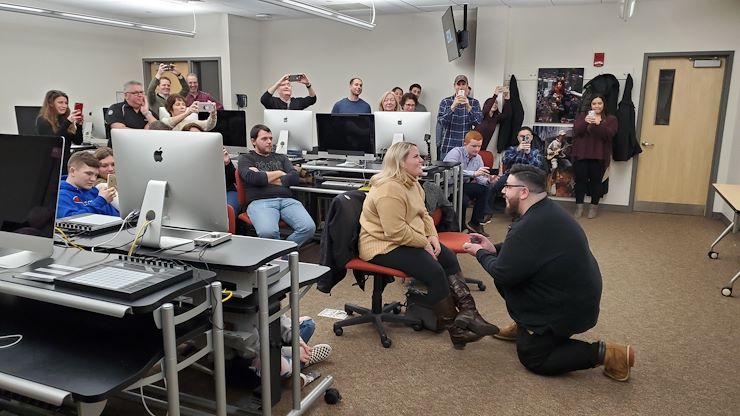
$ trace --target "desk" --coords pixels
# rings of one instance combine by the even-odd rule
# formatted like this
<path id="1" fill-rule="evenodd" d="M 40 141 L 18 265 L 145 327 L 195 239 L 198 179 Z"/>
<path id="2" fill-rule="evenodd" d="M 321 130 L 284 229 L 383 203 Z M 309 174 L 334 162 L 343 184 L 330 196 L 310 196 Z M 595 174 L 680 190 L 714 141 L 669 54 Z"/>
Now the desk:
<path id="1" fill-rule="evenodd" d="M 55 248 L 53 256 L 29 266 L 0 273 L 0 326 L 4 335 L 18 333 L 24 338 L 12 348 L 0 349 L 0 388 L 27 397 L 57 406 L 73 403 L 80 415 L 98 415 L 104 408 L 108 397 L 116 393 L 164 378 L 167 382 L 170 415 L 180 415 L 177 372 L 191 363 L 177 363 L 176 343 L 206 332 L 209 338 L 208 346 L 197 353 L 202 356 L 211 351 L 223 358 L 221 291 L 220 283 L 212 283 L 215 273 L 195 269 L 192 277 L 131 302 L 63 288 L 56 289 L 53 284 L 29 281 L 12 277 L 16 273 L 54 262 L 75 267 L 86 267 L 106 260 L 110 255 L 90 253 L 73 249 Z M 191 293 L 203 288 L 205 301 L 182 314 L 175 316 L 174 306 L 168 302 L 183 294 Z M 224 365 L 215 365 L 214 374 L 218 415 L 226 415 Z M 161 359 L 165 373 L 141 378 Z"/>
<path id="2" fill-rule="evenodd" d="M 298 262 L 295 243 L 281 240 L 274 240 L 234 235 L 231 240 L 205 250 L 181 252 L 176 249 L 163 251 L 141 247 L 136 253 L 190 262 L 200 267 L 219 269 L 219 279 L 234 290 L 236 299 L 227 303 L 227 307 L 240 306 L 240 300 L 246 302 L 256 293 L 258 300 L 258 309 L 260 344 L 260 358 L 263 363 L 270 363 L 270 372 L 262 372 L 262 403 L 274 403 L 280 398 L 281 386 L 279 377 L 280 357 L 280 347 L 270 348 L 270 341 L 280 337 L 278 318 L 282 311 L 273 314 L 269 314 L 269 299 L 290 293 L 291 322 L 299 322 L 299 287 L 311 284 L 330 271 L 328 267 Z M 329 388 L 333 382 L 332 376 L 325 377 L 314 390 L 301 401 L 300 394 L 300 369 L 293 370 L 293 414 L 299 414 Z M 74 241 L 81 246 L 92 247 L 109 240 L 105 247 L 123 247 L 118 250 L 126 250 L 134 238 L 124 230 L 111 240 L 112 234 L 89 237 L 75 237 Z M 274 284 L 268 284 L 267 268 L 263 266 L 271 261 L 279 265 L 281 270 Z M 199 231 L 167 229 L 168 235 L 183 238 L 191 238 L 203 233 Z M 293 325 L 293 363 L 299 366 L 298 325 Z M 263 415 L 271 415 L 271 407 L 263 405 Z M 289 254 L 289 261 L 272 261 L 277 258 Z"/>
<path id="3" fill-rule="evenodd" d="M 721 184 L 715 183 L 713 186 L 718 194 L 729 206 L 733 211 L 733 219 L 730 224 L 711 245 L 708 254 L 709 258 L 716 259 L 720 256 L 713 248 L 731 231 L 737 233 L 740 223 L 738 220 L 740 215 L 740 185 L 732 184 Z M 740 276 L 740 270 L 729 281 L 727 285 L 721 289 L 722 296 L 731 296 L 734 283 Z"/>

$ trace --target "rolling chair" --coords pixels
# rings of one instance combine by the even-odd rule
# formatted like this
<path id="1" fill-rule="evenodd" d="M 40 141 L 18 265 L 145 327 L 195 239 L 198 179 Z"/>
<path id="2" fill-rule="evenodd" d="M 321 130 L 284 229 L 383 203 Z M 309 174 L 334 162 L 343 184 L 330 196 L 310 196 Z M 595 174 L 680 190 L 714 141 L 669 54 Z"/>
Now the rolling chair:
<path id="1" fill-rule="evenodd" d="M 333 324 L 333 330 L 336 336 L 341 336 L 344 331 L 344 327 L 368 323 L 373 323 L 380 337 L 381 344 L 387 349 L 393 344 L 385 330 L 383 322 L 395 322 L 410 326 L 417 332 L 424 328 L 421 320 L 400 314 L 402 306 L 400 302 L 383 303 L 382 294 L 387 282 L 396 277 L 410 277 L 401 271 L 367 262 L 356 257 L 344 263 L 344 268 L 352 270 L 356 273 L 360 273 L 366 279 L 373 276 L 372 308 L 349 304 L 345 304 L 344 309 L 348 315 L 358 314 L 359 316 L 349 317 Z M 334 210 L 338 224 L 334 225 L 334 220 L 325 222 L 325 234 L 332 234 L 330 227 L 346 224 L 354 224 L 359 231 L 359 218 L 356 213 L 362 210 L 340 209 Z M 333 241 L 335 247 L 355 245 L 355 254 L 357 251 L 355 241 Z M 364 197 L 352 200 L 352 203 L 362 204 Z M 335 197 L 332 201 L 333 206 L 339 198 L 346 198 L 343 194 Z M 347 236 L 344 240 L 348 240 L 352 237 Z"/>
<path id="2" fill-rule="evenodd" d="M 470 237 L 467 233 L 443 231 L 444 232 L 438 232 L 438 236 L 440 243 L 444 245 L 457 254 L 465 253 L 463 246 L 467 241 L 468 243 Z M 481 280 L 472 278 L 464 277 L 465 283 L 477 285 L 479 291 L 486 291 L 486 285 Z M 431 215 L 434 222 L 435 226 L 439 224 L 442 216 L 442 210 L 438 207 Z"/>
<path id="3" fill-rule="evenodd" d="M 233 209 L 229 204 L 225 207 L 227 208 L 228 226 L 228 232 L 232 234 L 236 234 L 236 230 L 235 213 Z"/>
<path id="4" fill-rule="evenodd" d="M 245 211 L 237 215 L 238 220 L 244 224 L 253 227 L 253 224 L 247 212 L 246 213 L 247 198 L 246 191 L 243 186 L 238 170 L 235 176 L 236 182 L 237 196 L 240 207 L 244 207 Z M 279 227 L 282 228 L 288 227 L 288 224 L 281 220 L 279 222 Z"/>

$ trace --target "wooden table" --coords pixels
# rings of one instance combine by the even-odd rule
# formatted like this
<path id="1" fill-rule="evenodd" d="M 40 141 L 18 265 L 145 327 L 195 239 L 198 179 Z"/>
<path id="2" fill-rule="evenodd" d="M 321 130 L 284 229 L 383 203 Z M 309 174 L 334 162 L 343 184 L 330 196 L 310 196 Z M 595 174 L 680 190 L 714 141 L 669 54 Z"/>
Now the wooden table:
<path id="1" fill-rule="evenodd" d="M 733 211 L 733 220 L 729 225 L 711 245 L 708 254 L 709 258 L 714 259 L 718 259 L 719 253 L 714 251 L 714 247 L 727 235 L 731 232 L 736 233 L 740 222 L 738 219 L 740 215 L 740 185 L 736 184 L 721 184 L 715 183 L 713 186 L 718 194 L 729 206 Z M 740 276 L 740 270 L 729 280 L 727 285 L 723 287 L 721 292 L 723 296 L 731 296 L 733 284 Z"/>

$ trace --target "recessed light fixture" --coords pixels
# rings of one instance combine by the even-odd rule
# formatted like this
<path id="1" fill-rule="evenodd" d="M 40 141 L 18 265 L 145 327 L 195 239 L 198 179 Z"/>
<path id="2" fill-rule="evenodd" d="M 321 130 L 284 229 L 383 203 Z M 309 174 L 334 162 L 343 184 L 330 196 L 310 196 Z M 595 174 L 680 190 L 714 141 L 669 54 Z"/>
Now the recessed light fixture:
<path id="1" fill-rule="evenodd" d="M 256 18 L 265 19 L 269 19 L 273 16 L 271 14 L 263 13 L 259 13 L 255 15 Z"/>

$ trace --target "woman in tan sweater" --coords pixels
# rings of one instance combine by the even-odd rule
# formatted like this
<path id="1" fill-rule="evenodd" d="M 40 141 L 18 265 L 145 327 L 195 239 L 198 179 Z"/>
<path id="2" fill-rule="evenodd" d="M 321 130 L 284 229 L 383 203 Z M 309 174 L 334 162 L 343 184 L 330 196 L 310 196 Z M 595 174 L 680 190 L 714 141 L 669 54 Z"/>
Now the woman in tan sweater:
<path id="1" fill-rule="evenodd" d="M 477 312 L 474 301 L 467 287 L 459 278 L 460 267 L 455 254 L 446 247 L 440 244 L 434 224 L 424 205 L 425 196 L 418 179 L 422 174 L 423 160 L 415 144 L 407 142 L 399 142 L 392 145 L 385 155 L 382 171 L 374 176 L 370 182 L 371 188 L 365 200 L 360 218 L 359 257 L 366 261 L 402 271 L 427 285 L 427 294 L 420 300 L 437 314 L 437 329 L 447 328 L 455 348 L 463 349 L 467 342 L 478 341 L 482 336 L 498 334 L 498 327 L 484 321 Z"/>

